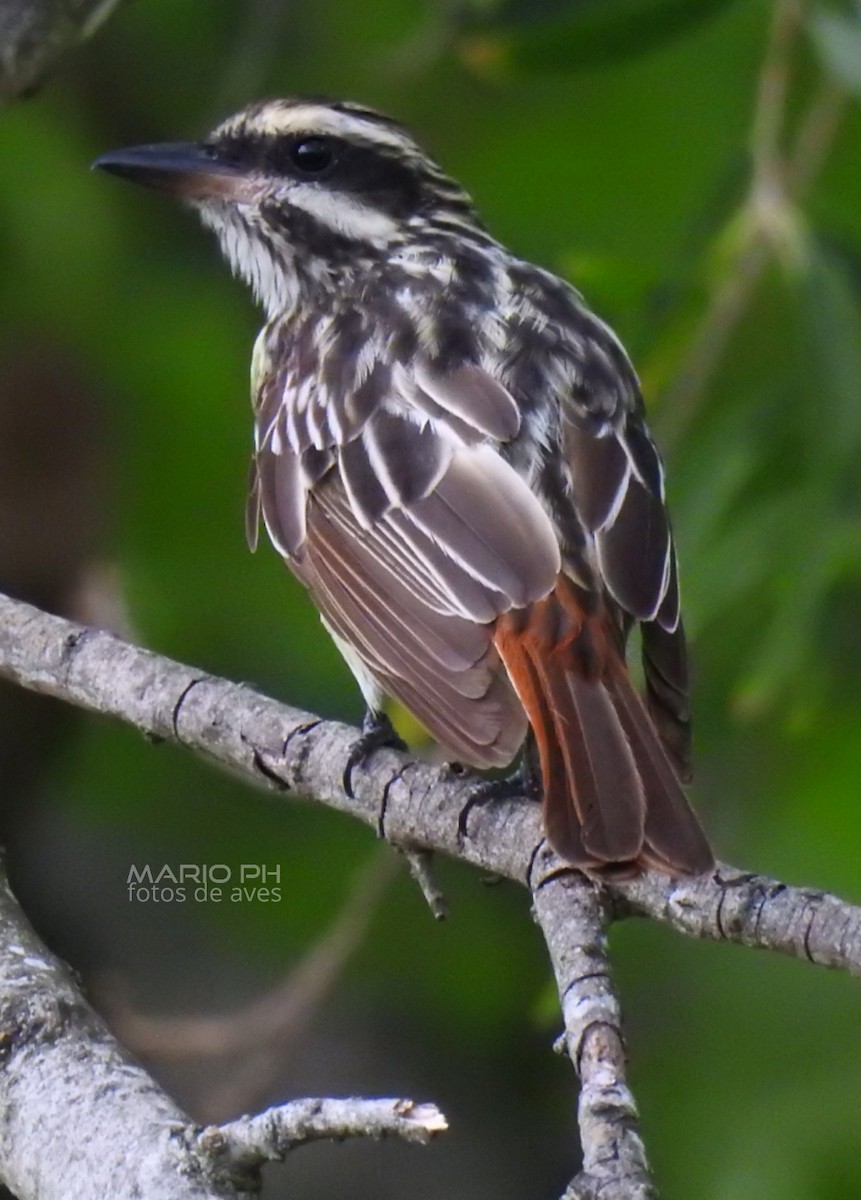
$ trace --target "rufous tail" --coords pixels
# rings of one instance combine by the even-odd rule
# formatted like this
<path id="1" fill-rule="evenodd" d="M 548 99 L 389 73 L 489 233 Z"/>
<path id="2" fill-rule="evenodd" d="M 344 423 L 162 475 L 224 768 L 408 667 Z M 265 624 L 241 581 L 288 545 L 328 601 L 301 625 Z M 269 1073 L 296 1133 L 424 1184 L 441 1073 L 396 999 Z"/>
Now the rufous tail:
<path id="1" fill-rule="evenodd" d="M 670 757 L 642 700 L 635 690 L 605 613 L 589 610 L 589 596 L 562 575 L 555 589 L 543 600 L 498 618 L 494 642 L 530 721 L 538 749 L 543 787 L 543 815 L 546 834 L 553 848 L 565 859 L 586 872 L 623 879 L 650 865 L 674 874 L 698 874 L 713 866 L 711 848 L 687 800 Z"/>

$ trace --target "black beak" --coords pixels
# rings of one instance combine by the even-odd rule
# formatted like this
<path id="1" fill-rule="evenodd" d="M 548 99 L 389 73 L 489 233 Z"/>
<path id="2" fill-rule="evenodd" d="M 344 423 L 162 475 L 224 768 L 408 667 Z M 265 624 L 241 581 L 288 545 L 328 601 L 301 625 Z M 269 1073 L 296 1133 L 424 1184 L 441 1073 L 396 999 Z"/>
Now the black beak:
<path id="1" fill-rule="evenodd" d="M 170 143 L 138 146 L 107 153 L 96 159 L 92 166 L 139 184 L 177 194 L 184 198 L 201 199 L 216 197 L 239 199 L 246 183 L 246 173 L 238 166 L 221 160 L 213 148 L 195 143 Z"/>

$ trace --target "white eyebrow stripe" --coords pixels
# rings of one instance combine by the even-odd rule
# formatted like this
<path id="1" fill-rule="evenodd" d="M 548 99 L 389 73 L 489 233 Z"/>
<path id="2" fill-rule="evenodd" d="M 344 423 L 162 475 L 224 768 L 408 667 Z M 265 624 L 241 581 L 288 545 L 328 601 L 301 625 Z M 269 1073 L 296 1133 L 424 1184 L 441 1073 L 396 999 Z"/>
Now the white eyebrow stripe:
<path id="1" fill-rule="evenodd" d="M 412 139 L 405 133 L 354 113 L 339 111 L 322 105 L 304 104 L 289 106 L 273 103 L 245 120 L 245 127 L 248 132 L 268 136 L 278 136 L 292 133 L 325 134 L 342 137 L 358 136 L 378 145 L 384 145 L 396 149 L 415 148 Z"/>

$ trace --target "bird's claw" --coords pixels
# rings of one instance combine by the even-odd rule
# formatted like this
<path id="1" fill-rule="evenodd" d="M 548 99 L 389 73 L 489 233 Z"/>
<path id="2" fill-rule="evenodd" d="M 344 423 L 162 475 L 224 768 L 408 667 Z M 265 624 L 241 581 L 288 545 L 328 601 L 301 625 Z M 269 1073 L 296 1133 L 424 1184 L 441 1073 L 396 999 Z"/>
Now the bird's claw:
<path id="1" fill-rule="evenodd" d="M 478 785 L 469 796 L 459 814 L 457 832 L 458 843 L 462 844 L 468 835 L 467 824 L 470 813 L 477 807 L 503 800 L 524 797 L 536 800 L 540 798 L 540 788 L 537 778 L 525 758 L 512 773 L 504 777 L 487 781 Z"/>
<path id="2" fill-rule="evenodd" d="M 344 770 L 342 781 L 343 790 L 350 799 L 354 799 L 353 773 L 356 768 L 363 766 L 367 759 L 377 750 L 385 748 L 407 751 L 406 743 L 398 736 L 388 716 L 384 712 L 369 710 L 364 717 L 362 724 L 362 732 L 353 745 Z"/>

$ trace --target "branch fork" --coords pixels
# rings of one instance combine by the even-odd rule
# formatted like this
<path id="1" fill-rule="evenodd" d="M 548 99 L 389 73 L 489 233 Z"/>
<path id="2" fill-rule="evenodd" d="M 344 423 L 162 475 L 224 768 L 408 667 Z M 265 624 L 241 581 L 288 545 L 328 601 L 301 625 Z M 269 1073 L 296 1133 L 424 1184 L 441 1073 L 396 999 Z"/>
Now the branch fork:
<path id="1" fill-rule="evenodd" d="M 427 873 L 428 856 L 438 851 L 467 861 L 489 874 L 527 886 L 556 978 L 564 1026 L 562 1042 L 580 1079 L 578 1123 L 584 1165 L 565 1193 L 569 1200 L 653 1200 L 655 1195 L 629 1082 L 622 1022 L 605 943 L 609 923 L 635 914 L 660 921 L 689 936 L 732 941 L 794 956 L 821 965 L 861 974 L 861 909 L 825 893 L 795 887 L 721 863 L 711 875 L 675 880 L 654 872 L 623 882 L 595 884 L 556 858 L 543 838 L 537 804 L 506 799 L 474 811 L 465 837 L 458 819 L 477 781 L 381 748 L 356 772 L 354 798 L 343 793 L 343 773 L 355 743 L 356 731 L 280 704 L 246 687 L 210 676 L 96 630 L 90 630 L 0 596 L 0 676 L 128 723 L 150 736 L 178 743 L 273 792 L 292 791 L 331 806 L 383 832 L 392 844 L 407 851 L 430 902 L 436 893 Z M 81 998 L 67 973 L 34 938 L 7 895 L 0 930 L 7 941 L 2 968 L 21 967 L 17 989 L 0 978 L 0 1026 L 14 1042 L 22 1020 L 14 1004 L 44 993 L 65 1008 L 79 1069 L 75 1081 L 91 1107 L 93 1128 L 112 1130 L 112 1144 L 125 1148 L 134 1129 L 137 1145 L 149 1129 L 149 1158 L 172 1183 L 156 1190 L 166 1200 L 245 1195 L 236 1177 L 308 1138 L 392 1134 L 422 1141 L 443 1130 L 446 1122 L 437 1109 L 405 1100 L 301 1101 L 195 1135 L 189 1121 L 138 1067 L 132 1067 Z M 64 1088 L 39 1088 L 24 1104 L 7 1061 L 0 1069 L 0 1110 L 29 1115 L 30 1137 L 0 1138 L 0 1170 L 22 1196 L 36 1195 L 31 1182 L 43 1163 L 44 1146 L 33 1142 L 34 1130 L 45 1131 L 44 1097 L 56 1095 L 54 1154 L 72 1152 Z M 62 1170 L 62 1191 L 39 1190 L 40 1200 L 132 1196 L 130 1179 L 99 1159 L 76 1192 Z M 177 1171 L 175 1141 L 164 1143 L 165 1128 L 187 1130 L 186 1149 L 196 1164 L 194 1178 Z M 65 1062 L 61 1038 L 41 1043 L 33 1069 L 37 1077 Z M 104 1072 L 111 1081 L 111 1119 L 104 1121 Z M 224 1181 L 225 1160 L 235 1173 Z"/>

